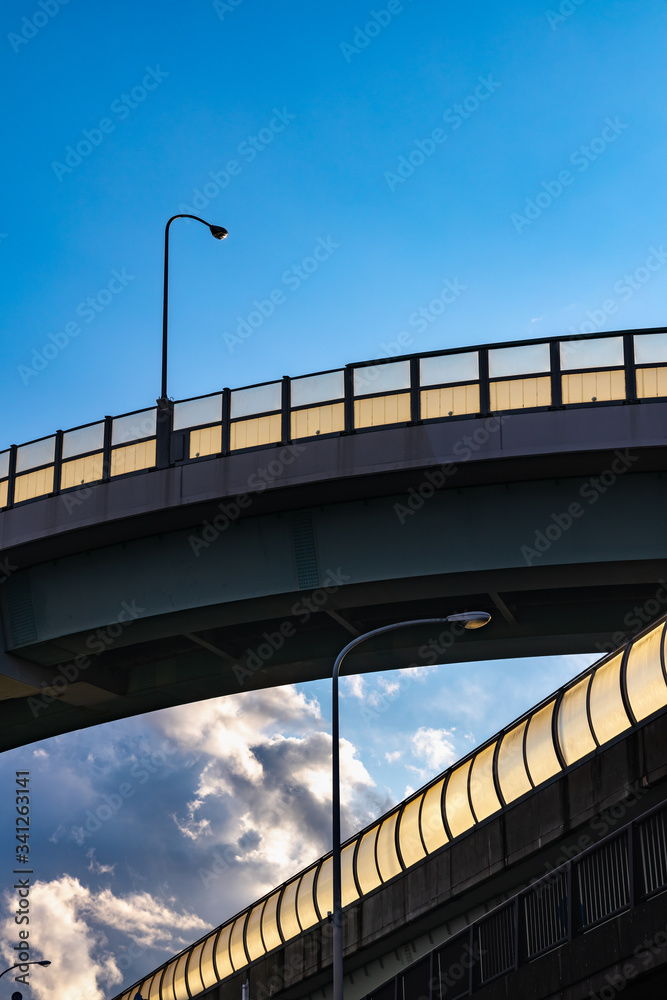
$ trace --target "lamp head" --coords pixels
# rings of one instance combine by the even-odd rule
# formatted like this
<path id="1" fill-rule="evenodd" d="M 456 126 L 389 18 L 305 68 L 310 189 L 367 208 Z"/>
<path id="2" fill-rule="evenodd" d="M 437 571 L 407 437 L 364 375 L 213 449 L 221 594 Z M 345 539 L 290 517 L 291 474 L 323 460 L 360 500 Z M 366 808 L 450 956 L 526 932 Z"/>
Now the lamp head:
<path id="1" fill-rule="evenodd" d="M 211 224 L 209 227 L 211 233 L 216 239 L 221 240 L 225 239 L 228 235 L 228 231 L 223 227 L 216 226 Z"/>
<path id="2" fill-rule="evenodd" d="M 51 962 L 50 960 L 44 960 L 36 963 L 43 967 L 47 967 L 50 966 Z"/>
<path id="3" fill-rule="evenodd" d="M 464 629 L 475 629 L 480 628 L 487 624 L 491 619 L 491 615 L 486 612 L 465 612 L 447 616 L 447 621 L 452 622 L 464 622 Z"/>

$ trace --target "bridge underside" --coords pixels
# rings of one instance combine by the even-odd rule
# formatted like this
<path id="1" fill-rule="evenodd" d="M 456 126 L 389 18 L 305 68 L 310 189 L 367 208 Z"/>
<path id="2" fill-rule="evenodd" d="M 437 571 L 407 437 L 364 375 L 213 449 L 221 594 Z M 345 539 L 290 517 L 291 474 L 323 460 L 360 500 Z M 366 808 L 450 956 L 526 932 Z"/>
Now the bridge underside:
<path id="1" fill-rule="evenodd" d="M 0 748 L 4 749 L 67 731 L 155 709 L 244 690 L 329 676 L 335 655 L 351 636 L 393 621 L 473 609 L 490 610 L 493 622 L 482 631 L 459 634 L 433 628 L 397 632 L 349 657 L 347 671 L 362 672 L 417 664 L 592 651 L 616 647 L 663 611 L 667 600 L 667 523 L 665 519 L 665 449 L 654 418 L 667 417 L 667 405 L 654 404 L 645 428 L 631 407 L 521 415 L 448 470 L 462 432 L 447 424 L 400 428 L 310 444 L 245 506 L 233 506 L 254 473 L 282 451 L 269 449 L 131 476 L 86 490 L 38 501 L 2 514 L 2 552 L 12 570 L 0 593 L 6 653 L 0 653 Z M 549 454 L 536 454 L 535 439 L 559 438 Z M 465 423 L 470 438 L 488 424 L 479 418 Z"/>

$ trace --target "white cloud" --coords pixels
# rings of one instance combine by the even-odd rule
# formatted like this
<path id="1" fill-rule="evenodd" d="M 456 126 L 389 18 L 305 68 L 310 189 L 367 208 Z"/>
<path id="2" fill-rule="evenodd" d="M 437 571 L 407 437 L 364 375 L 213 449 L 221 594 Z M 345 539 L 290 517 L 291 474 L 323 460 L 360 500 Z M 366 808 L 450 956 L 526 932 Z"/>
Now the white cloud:
<path id="1" fill-rule="evenodd" d="M 398 760 L 402 755 L 402 750 L 395 750 L 397 751 L 386 752 L 384 756 L 386 761 L 391 764 Z"/>
<path id="2" fill-rule="evenodd" d="M 344 695 L 354 697 L 360 700 L 365 700 L 366 694 L 366 683 L 365 679 L 362 675 L 356 674 L 341 678 L 341 690 Z"/>
<path id="3" fill-rule="evenodd" d="M 418 760 L 423 760 L 432 773 L 436 774 L 455 762 L 458 755 L 452 740 L 453 730 L 429 728 L 421 726 L 413 735 L 410 742 L 413 754 Z"/>
<path id="4" fill-rule="evenodd" d="M 33 757 L 38 758 L 48 758 L 49 754 L 42 747 L 33 751 Z"/>

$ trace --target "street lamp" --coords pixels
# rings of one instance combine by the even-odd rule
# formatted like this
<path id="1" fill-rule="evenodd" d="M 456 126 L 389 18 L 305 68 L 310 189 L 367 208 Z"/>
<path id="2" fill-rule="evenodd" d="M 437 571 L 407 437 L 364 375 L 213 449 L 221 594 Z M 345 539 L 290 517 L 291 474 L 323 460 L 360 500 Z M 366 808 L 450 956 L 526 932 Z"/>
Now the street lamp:
<path id="1" fill-rule="evenodd" d="M 461 622 L 465 629 L 474 629 L 482 627 L 490 621 L 491 615 L 486 612 L 464 612 L 443 617 L 429 618 L 398 622 L 372 630 L 356 637 L 341 650 L 337 657 L 333 668 L 332 681 L 332 815 L 333 919 L 333 1000 L 343 1000 L 343 952 L 341 883 L 340 786 L 339 708 L 338 689 L 338 681 L 341 665 L 348 652 L 367 639 L 399 628 L 447 622 Z"/>
<path id="2" fill-rule="evenodd" d="M 39 965 L 43 967 L 48 967 L 52 963 L 48 960 L 44 960 L 40 961 L 34 961 L 22 962 L 16 963 L 7 969 L 0 973 L 0 978 L 8 972 L 13 970 L 13 969 L 29 965 Z"/>
<path id="3" fill-rule="evenodd" d="M 178 218 L 191 218 L 208 227 L 213 237 L 219 240 L 225 239 L 229 232 L 223 227 L 212 225 L 193 215 L 185 214 L 179 214 L 169 219 L 165 227 L 164 274 L 163 297 L 163 319 L 162 354 L 161 402 L 166 406 L 167 396 L 167 336 L 168 314 L 168 264 L 169 242 L 169 229 L 172 222 Z"/>

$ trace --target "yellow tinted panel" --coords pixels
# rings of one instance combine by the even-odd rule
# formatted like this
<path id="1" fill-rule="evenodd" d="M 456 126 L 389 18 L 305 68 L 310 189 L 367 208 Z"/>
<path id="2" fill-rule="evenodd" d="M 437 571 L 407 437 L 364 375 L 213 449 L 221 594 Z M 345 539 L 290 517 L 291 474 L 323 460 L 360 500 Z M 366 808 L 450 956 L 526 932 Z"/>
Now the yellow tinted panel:
<path id="1" fill-rule="evenodd" d="M 159 980 L 161 974 L 155 974 L 147 978 L 141 985 L 138 992 L 141 994 L 142 998 L 150 998 L 150 991 L 152 984 L 156 978 Z"/>
<path id="2" fill-rule="evenodd" d="M 667 704 L 667 691 L 661 666 L 660 649 L 664 625 L 662 624 L 632 644 L 629 654 L 626 679 L 629 702 L 636 719 L 640 721 Z"/>
<path id="3" fill-rule="evenodd" d="M 597 668 L 593 676 L 590 693 L 590 708 L 592 723 L 598 740 L 601 745 L 631 726 L 624 706 L 621 691 L 620 669 L 623 655 L 619 653 L 602 666 Z"/>
<path id="4" fill-rule="evenodd" d="M 402 813 L 399 828 L 399 844 L 404 864 L 409 867 L 426 856 L 419 831 L 419 812 L 423 795 L 407 803 Z"/>
<path id="5" fill-rule="evenodd" d="M 333 912 L 332 864 L 332 860 L 329 856 L 320 866 L 316 887 L 317 899 L 318 908 L 324 919 L 328 914 Z"/>
<path id="6" fill-rule="evenodd" d="M 200 942 L 191 952 L 187 967 L 187 982 L 192 995 L 202 992 L 205 987 L 199 969 L 201 954 L 204 946 L 204 942 Z"/>
<path id="7" fill-rule="evenodd" d="M 195 430 L 190 432 L 189 443 L 189 458 L 201 457 L 220 453 L 222 449 L 222 427 L 218 425 Z"/>
<path id="8" fill-rule="evenodd" d="M 174 974 L 177 962 L 173 961 L 166 968 L 162 983 L 160 992 L 162 1000 L 175 1000 L 173 985 Z"/>
<path id="9" fill-rule="evenodd" d="M 386 881 L 396 875 L 402 870 L 396 849 L 395 840 L 395 834 L 398 811 L 391 815 L 381 824 L 377 840 L 377 862 L 382 881 Z"/>
<path id="10" fill-rule="evenodd" d="M 377 426 L 394 423 L 410 421 L 410 394 L 408 392 L 370 398 L 356 399 L 354 403 L 354 413 L 355 427 L 359 428 Z"/>
<path id="11" fill-rule="evenodd" d="M 448 824 L 454 838 L 475 824 L 469 801 L 468 792 L 468 774 L 471 761 L 467 761 L 453 771 L 452 770 L 445 794 L 445 807 Z"/>
<path id="12" fill-rule="evenodd" d="M 342 431 L 344 430 L 344 403 L 334 403 L 291 412 L 291 435 L 292 439 Z"/>
<path id="13" fill-rule="evenodd" d="M 375 857 L 375 846 L 378 829 L 377 825 L 361 837 L 357 858 L 357 877 L 362 893 L 368 893 L 381 884 L 381 880 L 377 868 Z"/>
<path id="14" fill-rule="evenodd" d="M 189 956 L 187 952 L 178 959 L 174 975 L 173 987 L 176 1000 L 188 1000 L 189 996 L 185 978 L 187 964 Z"/>
<path id="15" fill-rule="evenodd" d="M 291 938 L 299 934 L 301 930 L 298 920 L 296 910 L 296 899 L 299 883 L 299 879 L 297 878 L 286 886 L 284 890 L 280 905 L 280 927 L 283 935 L 286 940 Z"/>
<path id="16" fill-rule="evenodd" d="M 422 419 L 431 419 L 463 414 L 478 413 L 480 408 L 479 384 L 461 386 L 452 386 L 436 389 L 422 390 L 420 394 Z"/>
<path id="17" fill-rule="evenodd" d="M 0 483 L 0 508 L 7 506 L 8 488 L 8 481 L 6 480 Z"/>
<path id="18" fill-rule="evenodd" d="M 422 837 L 427 850 L 430 853 L 447 843 L 448 837 L 443 821 L 441 800 L 444 783 L 444 778 L 427 789 L 424 795 L 420 821 Z"/>
<path id="19" fill-rule="evenodd" d="M 493 759 L 497 743 L 495 743 L 476 755 L 473 761 L 470 779 L 470 796 L 475 816 L 480 821 L 500 809 L 501 805 L 496 792 L 493 776 Z"/>
<path id="20" fill-rule="evenodd" d="M 564 404 L 617 399 L 625 399 L 625 374 L 623 370 L 590 372 L 562 375 L 562 398 Z"/>
<path id="21" fill-rule="evenodd" d="M 526 720 L 503 736 L 498 759 L 498 773 L 500 786 L 504 799 L 508 803 L 526 793 L 532 787 L 526 771 L 523 755 L 523 743 Z"/>
<path id="22" fill-rule="evenodd" d="M 555 700 L 534 714 L 529 720 L 526 741 L 526 756 L 530 775 L 534 784 L 538 785 L 561 770 L 561 766 L 554 748 L 551 728 Z"/>
<path id="23" fill-rule="evenodd" d="M 341 890 L 342 906 L 344 907 L 359 898 L 359 893 L 356 886 L 353 869 L 356 841 L 354 841 L 343 849 L 341 856 Z"/>
<path id="24" fill-rule="evenodd" d="M 201 976 L 205 988 L 212 986 L 218 979 L 213 963 L 213 954 L 217 932 L 214 932 L 204 941 L 203 946 L 200 964 Z"/>
<path id="25" fill-rule="evenodd" d="M 48 494 L 53 491 L 54 466 L 50 466 L 44 469 L 18 476 L 15 479 L 15 487 L 14 502 L 19 502 Z"/>
<path id="26" fill-rule="evenodd" d="M 230 449 L 234 450 L 265 445 L 281 441 L 281 414 L 275 414 L 270 416 L 256 417 L 245 420 L 240 420 L 232 423 L 230 429 Z"/>
<path id="27" fill-rule="evenodd" d="M 146 995 L 147 1000 L 160 1000 L 160 987 L 162 975 L 161 971 L 154 976 L 150 986 L 150 988 Z M 141 996 L 144 996 L 143 992 Z"/>
<path id="28" fill-rule="evenodd" d="M 97 481 L 103 479 L 103 452 L 61 463 L 61 489 L 66 489 L 86 483 Z"/>
<path id="29" fill-rule="evenodd" d="M 563 756 L 567 765 L 571 764 L 595 749 L 595 741 L 591 733 L 588 721 L 586 701 L 590 678 L 590 674 L 576 685 L 566 691 L 560 704 L 557 723 L 558 737 Z"/>
<path id="30" fill-rule="evenodd" d="M 266 949 L 269 951 L 281 945 L 282 941 L 278 927 L 277 911 L 280 892 L 278 891 L 271 896 L 266 902 L 262 920 L 262 932 Z"/>
<path id="31" fill-rule="evenodd" d="M 244 931 L 246 920 L 246 914 L 239 916 L 235 922 L 231 933 L 229 946 L 231 958 L 235 971 L 247 965 L 248 959 L 244 947 Z"/>
<path id="32" fill-rule="evenodd" d="M 648 368 L 636 370 L 636 376 L 637 394 L 639 398 L 646 398 L 667 396 L 667 367 L 662 367 Z"/>
<path id="33" fill-rule="evenodd" d="M 551 405 L 551 380 L 549 376 L 536 377 L 495 382 L 490 382 L 490 405 L 491 411 L 546 406 Z"/>
<path id="34" fill-rule="evenodd" d="M 156 447 L 155 438 L 148 441 L 116 448 L 111 452 L 111 467 L 110 476 L 114 476 L 144 469 L 151 468 L 155 465 L 155 451 Z"/>
<path id="35" fill-rule="evenodd" d="M 251 962 L 265 954 L 265 950 L 261 934 L 261 923 L 264 904 L 263 902 L 253 907 L 249 915 L 246 932 L 246 945 Z"/>
<path id="36" fill-rule="evenodd" d="M 229 941 L 233 924 L 230 923 L 221 929 L 220 934 L 217 941 L 215 953 L 215 961 L 219 978 L 223 979 L 228 976 L 234 971 L 231 962 L 229 954 Z"/>
<path id="37" fill-rule="evenodd" d="M 302 876 L 297 899 L 297 907 L 299 920 L 303 929 L 310 927 L 318 922 L 319 918 L 315 908 L 314 897 L 314 883 L 317 872 L 317 867 L 313 867 Z"/>

